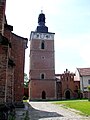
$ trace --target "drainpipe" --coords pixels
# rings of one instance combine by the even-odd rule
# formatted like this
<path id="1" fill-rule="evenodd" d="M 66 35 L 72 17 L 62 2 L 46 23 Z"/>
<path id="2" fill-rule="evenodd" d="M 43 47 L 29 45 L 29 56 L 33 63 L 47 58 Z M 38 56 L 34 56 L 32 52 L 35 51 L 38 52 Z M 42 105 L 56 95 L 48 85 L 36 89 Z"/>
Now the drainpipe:
<path id="1" fill-rule="evenodd" d="M 57 91 L 56 80 L 55 81 L 55 99 L 57 99 Z"/>
<path id="2" fill-rule="evenodd" d="M 81 76 L 82 78 L 82 90 L 84 96 L 84 89 L 83 80 L 83 76 Z"/>

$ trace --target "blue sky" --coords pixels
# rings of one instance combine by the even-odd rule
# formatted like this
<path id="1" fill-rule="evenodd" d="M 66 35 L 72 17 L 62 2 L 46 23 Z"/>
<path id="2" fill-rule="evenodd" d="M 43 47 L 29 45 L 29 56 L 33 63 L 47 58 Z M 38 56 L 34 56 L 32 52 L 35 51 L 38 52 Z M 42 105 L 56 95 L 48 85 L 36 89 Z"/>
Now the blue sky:
<path id="1" fill-rule="evenodd" d="M 35 30 L 37 25 L 38 17 L 39 14 L 42 8 L 46 16 L 46 26 L 48 26 L 49 30 L 49 32 L 55 32 L 55 73 L 62 73 L 66 68 L 70 70 L 71 72 L 75 72 L 76 68 L 81 67 L 90 67 L 90 0 L 7 0 L 6 11 L 6 15 L 8 24 L 13 25 L 14 29 L 14 31 L 13 32 L 23 37 L 27 37 L 29 40 L 30 34 L 30 32 Z M 28 75 L 29 69 L 29 45 L 28 43 L 28 48 L 26 51 L 26 63 L 25 71 Z"/>

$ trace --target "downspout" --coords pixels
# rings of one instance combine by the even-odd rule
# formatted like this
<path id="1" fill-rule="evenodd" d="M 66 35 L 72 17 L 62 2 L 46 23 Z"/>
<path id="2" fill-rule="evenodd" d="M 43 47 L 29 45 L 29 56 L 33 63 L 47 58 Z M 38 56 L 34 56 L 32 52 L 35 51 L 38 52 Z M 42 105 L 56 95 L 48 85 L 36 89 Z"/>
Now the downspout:
<path id="1" fill-rule="evenodd" d="M 83 80 L 83 75 L 82 77 L 82 90 L 84 93 L 84 89 Z"/>
<path id="2" fill-rule="evenodd" d="M 83 80 L 83 76 L 81 76 L 82 78 L 82 87 L 83 97 L 84 95 L 84 89 Z"/>

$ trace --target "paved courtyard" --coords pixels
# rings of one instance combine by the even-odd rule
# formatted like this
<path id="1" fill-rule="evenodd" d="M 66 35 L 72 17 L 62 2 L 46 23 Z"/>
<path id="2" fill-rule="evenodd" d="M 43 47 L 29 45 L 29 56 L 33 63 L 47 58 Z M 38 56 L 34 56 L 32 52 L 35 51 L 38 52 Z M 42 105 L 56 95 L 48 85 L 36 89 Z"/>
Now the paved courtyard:
<path id="1" fill-rule="evenodd" d="M 29 102 L 28 108 L 29 114 L 29 119 L 32 120 L 90 120 L 90 117 L 87 117 L 79 115 L 79 113 L 70 109 L 66 109 L 61 106 L 52 104 L 53 103 L 47 102 Z"/>

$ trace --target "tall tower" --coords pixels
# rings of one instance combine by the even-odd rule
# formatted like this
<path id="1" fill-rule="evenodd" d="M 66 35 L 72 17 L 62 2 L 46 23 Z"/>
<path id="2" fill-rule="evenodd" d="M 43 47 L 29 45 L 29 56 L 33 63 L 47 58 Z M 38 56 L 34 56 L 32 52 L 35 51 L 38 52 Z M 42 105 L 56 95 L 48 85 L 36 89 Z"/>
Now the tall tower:
<path id="1" fill-rule="evenodd" d="M 29 90 L 29 99 L 33 100 L 38 99 L 55 99 L 56 97 L 55 93 L 56 89 L 55 74 L 55 69 L 54 52 L 54 35 L 55 33 L 48 32 L 48 27 L 45 26 L 45 14 L 42 13 L 42 11 L 40 15 L 39 13 L 38 21 L 38 25 L 36 29 L 36 31 L 32 31 L 30 37 L 30 73 L 29 71 L 30 75 Z"/>

